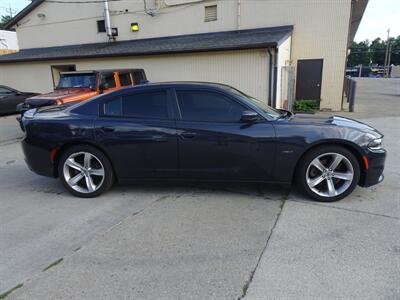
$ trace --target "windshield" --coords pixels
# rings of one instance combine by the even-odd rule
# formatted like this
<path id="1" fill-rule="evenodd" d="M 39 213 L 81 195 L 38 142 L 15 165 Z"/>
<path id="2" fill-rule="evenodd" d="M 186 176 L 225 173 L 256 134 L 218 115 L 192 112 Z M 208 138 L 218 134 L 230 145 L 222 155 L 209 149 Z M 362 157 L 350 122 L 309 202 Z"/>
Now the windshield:
<path id="1" fill-rule="evenodd" d="M 60 76 L 60 80 L 57 88 L 95 88 L 96 86 L 96 75 L 92 73 L 88 73 L 90 74 L 61 74 Z"/>
<path id="2" fill-rule="evenodd" d="M 250 102 L 254 105 L 256 106 L 265 113 L 267 114 L 274 119 L 277 119 L 281 117 L 282 115 L 282 113 L 275 109 L 269 106 L 263 102 L 257 99 L 247 95 L 240 91 L 233 88 L 231 88 L 231 91 L 240 97 Z"/>

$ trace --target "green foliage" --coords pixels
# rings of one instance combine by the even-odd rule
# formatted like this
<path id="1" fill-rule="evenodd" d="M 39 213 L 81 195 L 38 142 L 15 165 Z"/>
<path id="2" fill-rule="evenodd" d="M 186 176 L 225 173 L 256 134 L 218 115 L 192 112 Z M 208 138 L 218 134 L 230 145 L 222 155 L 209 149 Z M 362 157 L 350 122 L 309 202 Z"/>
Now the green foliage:
<path id="1" fill-rule="evenodd" d="M 298 100 L 294 102 L 294 111 L 299 112 L 314 112 L 314 111 L 319 109 L 320 105 L 320 101 L 318 100 Z"/>
<path id="2" fill-rule="evenodd" d="M 372 41 L 366 40 L 358 43 L 356 42 L 352 42 L 351 51 L 348 60 L 348 66 L 353 67 L 362 64 L 363 66 L 378 65 L 383 66 L 385 61 L 385 56 L 387 45 L 387 41 L 377 38 Z M 396 38 L 390 38 L 388 42 L 392 45 L 391 58 L 391 64 L 400 65 L 400 35 Z"/>
<path id="3" fill-rule="evenodd" d="M 12 17 L 8 15 L 5 15 L 1 17 L 0 22 L 0 30 L 1 30 L 5 29 L 5 25 L 12 19 Z"/>

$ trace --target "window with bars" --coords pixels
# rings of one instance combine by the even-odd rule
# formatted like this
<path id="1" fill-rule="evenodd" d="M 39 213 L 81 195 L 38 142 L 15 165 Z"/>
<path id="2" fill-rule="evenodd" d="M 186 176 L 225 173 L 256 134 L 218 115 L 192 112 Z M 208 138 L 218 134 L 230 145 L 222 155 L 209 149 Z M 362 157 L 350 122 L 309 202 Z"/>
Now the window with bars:
<path id="1" fill-rule="evenodd" d="M 217 20 L 217 5 L 213 5 L 209 6 L 205 6 L 205 17 L 204 21 L 206 22 L 215 21 Z"/>

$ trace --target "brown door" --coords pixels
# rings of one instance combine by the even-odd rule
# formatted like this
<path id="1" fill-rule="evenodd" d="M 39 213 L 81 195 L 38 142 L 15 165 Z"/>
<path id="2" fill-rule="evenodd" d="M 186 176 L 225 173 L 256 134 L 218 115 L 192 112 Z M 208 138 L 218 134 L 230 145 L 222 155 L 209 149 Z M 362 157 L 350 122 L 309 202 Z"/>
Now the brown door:
<path id="1" fill-rule="evenodd" d="M 323 63 L 323 59 L 308 59 L 306 60 L 298 60 L 297 67 L 296 90 L 296 100 L 320 100 L 321 96 L 321 87 L 322 77 Z"/>

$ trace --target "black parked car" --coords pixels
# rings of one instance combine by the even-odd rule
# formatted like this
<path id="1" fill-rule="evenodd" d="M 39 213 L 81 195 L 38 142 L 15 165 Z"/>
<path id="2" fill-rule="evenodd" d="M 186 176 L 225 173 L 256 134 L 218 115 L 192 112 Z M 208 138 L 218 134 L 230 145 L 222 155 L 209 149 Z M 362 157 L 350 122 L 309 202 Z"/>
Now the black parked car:
<path id="1" fill-rule="evenodd" d="M 10 114 L 15 113 L 17 112 L 16 107 L 18 104 L 23 103 L 25 99 L 34 96 L 38 93 L 22 92 L 18 91 L 12 88 L 6 86 L 0 85 L 0 115 Z"/>
<path id="2" fill-rule="evenodd" d="M 22 120 L 22 127 L 27 132 L 22 144 L 28 166 L 38 174 L 60 178 L 66 189 L 76 196 L 87 197 L 96 196 L 109 189 L 114 181 L 124 182 L 148 179 L 159 181 L 169 179 L 205 181 L 273 182 L 290 185 L 294 180 L 309 196 L 321 201 L 336 201 L 351 193 L 357 184 L 366 187 L 382 181 L 386 152 L 382 147 L 382 134 L 365 124 L 339 116 L 294 115 L 287 111 L 273 109 L 261 102 L 229 86 L 211 83 L 177 82 L 144 85 L 113 92 L 67 108 L 59 107 L 28 110 Z"/>

